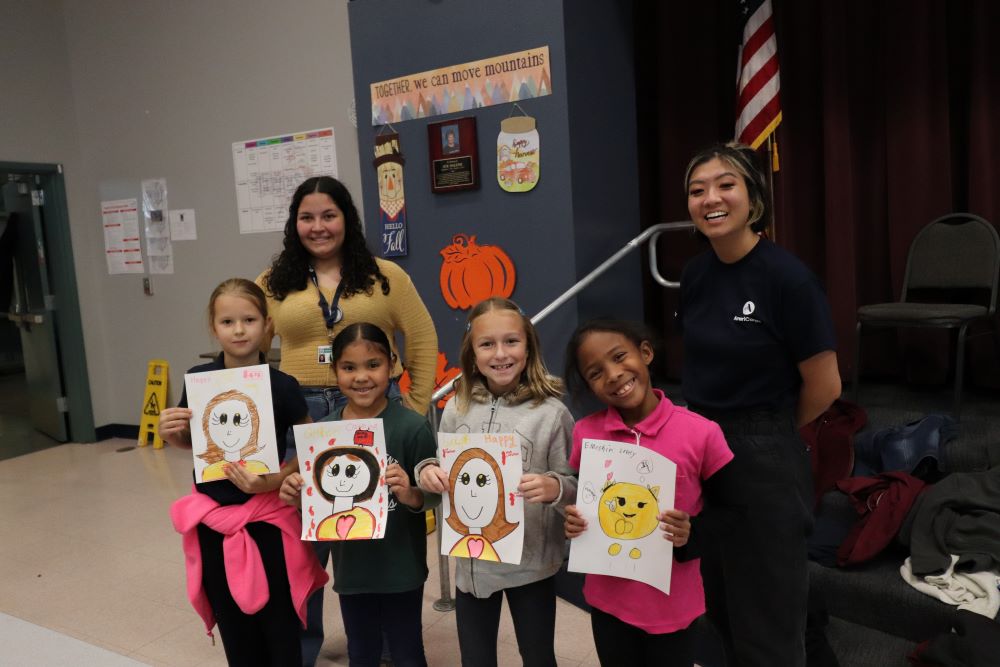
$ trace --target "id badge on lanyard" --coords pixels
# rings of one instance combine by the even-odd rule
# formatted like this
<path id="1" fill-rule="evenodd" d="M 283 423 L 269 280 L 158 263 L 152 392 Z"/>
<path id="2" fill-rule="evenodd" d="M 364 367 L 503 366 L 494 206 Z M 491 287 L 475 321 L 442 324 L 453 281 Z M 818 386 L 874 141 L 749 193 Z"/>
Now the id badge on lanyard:
<path id="1" fill-rule="evenodd" d="M 332 363 L 332 351 L 333 327 L 343 319 L 343 311 L 339 306 L 339 302 L 343 289 L 343 280 L 339 283 L 334 295 L 332 309 L 318 285 L 318 280 L 313 267 L 309 267 L 310 278 L 317 290 L 319 297 L 318 303 L 327 329 L 330 342 L 317 347 L 317 363 L 323 365 Z"/>

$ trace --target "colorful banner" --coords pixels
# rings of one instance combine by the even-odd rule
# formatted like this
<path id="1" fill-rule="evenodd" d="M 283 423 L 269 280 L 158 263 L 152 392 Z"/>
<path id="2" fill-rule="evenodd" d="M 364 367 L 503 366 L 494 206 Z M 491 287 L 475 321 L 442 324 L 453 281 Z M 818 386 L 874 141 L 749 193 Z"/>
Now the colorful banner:
<path id="1" fill-rule="evenodd" d="M 376 135 L 374 151 L 375 158 L 373 163 L 377 172 L 379 195 L 379 221 L 382 232 L 382 257 L 399 257 L 407 255 L 407 222 L 403 176 L 404 159 L 401 152 L 398 133 Z"/>
<path id="2" fill-rule="evenodd" d="M 551 93 L 549 54 L 548 45 L 537 48 L 404 76 L 371 84 L 372 125 L 380 125 L 468 110 L 543 96 Z"/>

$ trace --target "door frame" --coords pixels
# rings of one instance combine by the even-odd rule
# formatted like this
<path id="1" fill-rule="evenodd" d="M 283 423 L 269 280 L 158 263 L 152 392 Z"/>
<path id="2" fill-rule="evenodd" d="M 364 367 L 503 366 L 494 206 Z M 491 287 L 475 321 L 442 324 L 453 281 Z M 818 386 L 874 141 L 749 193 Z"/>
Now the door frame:
<path id="1" fill-rule="evenodd" d="M 60 367 L 67 404 L 67 428 L 70 442 L 94 442 L 96 438 L 77 282 L 73 254 L 64 176 L 62 164 L 8 162 L 0 161 L 0 172 L 38 176 L 38 186 L 44 193 L 42 224 L 46 248 L 46 260 L 50 270 L 50 287 L 56 299 L 56 339 L 60 352 Z"/>

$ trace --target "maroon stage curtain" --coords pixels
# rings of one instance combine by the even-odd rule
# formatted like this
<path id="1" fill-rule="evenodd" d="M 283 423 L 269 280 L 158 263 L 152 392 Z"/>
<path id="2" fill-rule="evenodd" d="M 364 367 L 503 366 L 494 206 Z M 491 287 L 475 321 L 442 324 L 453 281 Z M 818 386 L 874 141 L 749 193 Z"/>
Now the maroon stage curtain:
<path id="1" fill-rule="evenodd" d="M 824 2 L 816 0 L 772 0 L 777 30 L 783 121 L 776 132 L 782 169 L 775 176 L 776 241 L 802 258 L 824 280 L 837 328 L 839 366 L 846 379 L 852 372 L 855 317 L 859 305 L 899 299 L 908 247 L 918 230 L 937 216 L 956 211 L 968 211 L 1000 224 L 1000 59 L 988 47 L 988 33 L 1000 24 L 1000 4 L 987 0 Z M 697 3 L 636 3 L 636 49 L 640 142 L 640 192 L 645 225 L 688 218 L 682 180 L 687 160 L 701 147 L 733 137 L 739 33 L 734 0 L 709 0 Z M 893 333 L 865 335 L 863 370 L 866 375 L 893 376 L 905 371 L 911 380 L 943 383 L 948 373 L 950 340 L 944 332 L 913 331 L 901 334 L 902 347 Z M 667 343 L 660 370 L 674 378 L 680 374 L 680 343 L 674 320 L 677 294 L 649 282 L 646 289 L 647 317 L 663 332 Z M 990 335 L 970 340 L 967 380 L 978 385 L 1000 387 L 1000 362 Z M 684 262 L 703 247 L 696 239 L 674 234 L 659 247 L 664 274 L 678 275 Z"/>

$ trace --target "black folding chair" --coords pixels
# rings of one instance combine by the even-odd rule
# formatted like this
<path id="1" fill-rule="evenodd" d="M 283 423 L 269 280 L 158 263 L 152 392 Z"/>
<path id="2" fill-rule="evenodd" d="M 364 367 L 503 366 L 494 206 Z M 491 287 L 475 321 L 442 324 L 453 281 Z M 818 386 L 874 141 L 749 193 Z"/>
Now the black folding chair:
<path id="1" fill-rule="evenodd" d="M 919 232 L 910 246 L 900 302 L 864 305 L 858 309 L 853 376 L 854 401 L 858 402 L 862 327 L 928 327 L 958 329 L 955 359 L 954 416 L 959 419 L 963 379 L 965 342 L 968 327 L 974 320 L 990 320 L 1000 359 L 1000 334 L 995 317 L 1000 267 L 1000 237 L 991 223 L 976 215 L 968 213 L 952 213 L 932 221 Z M 914 291 L 952 295 L 963 294 L 963 301 L 955 303 L 929 303 L 913 301 Z M 972 299 L 977 295 L 981 297 L 978 303 Z"/>

